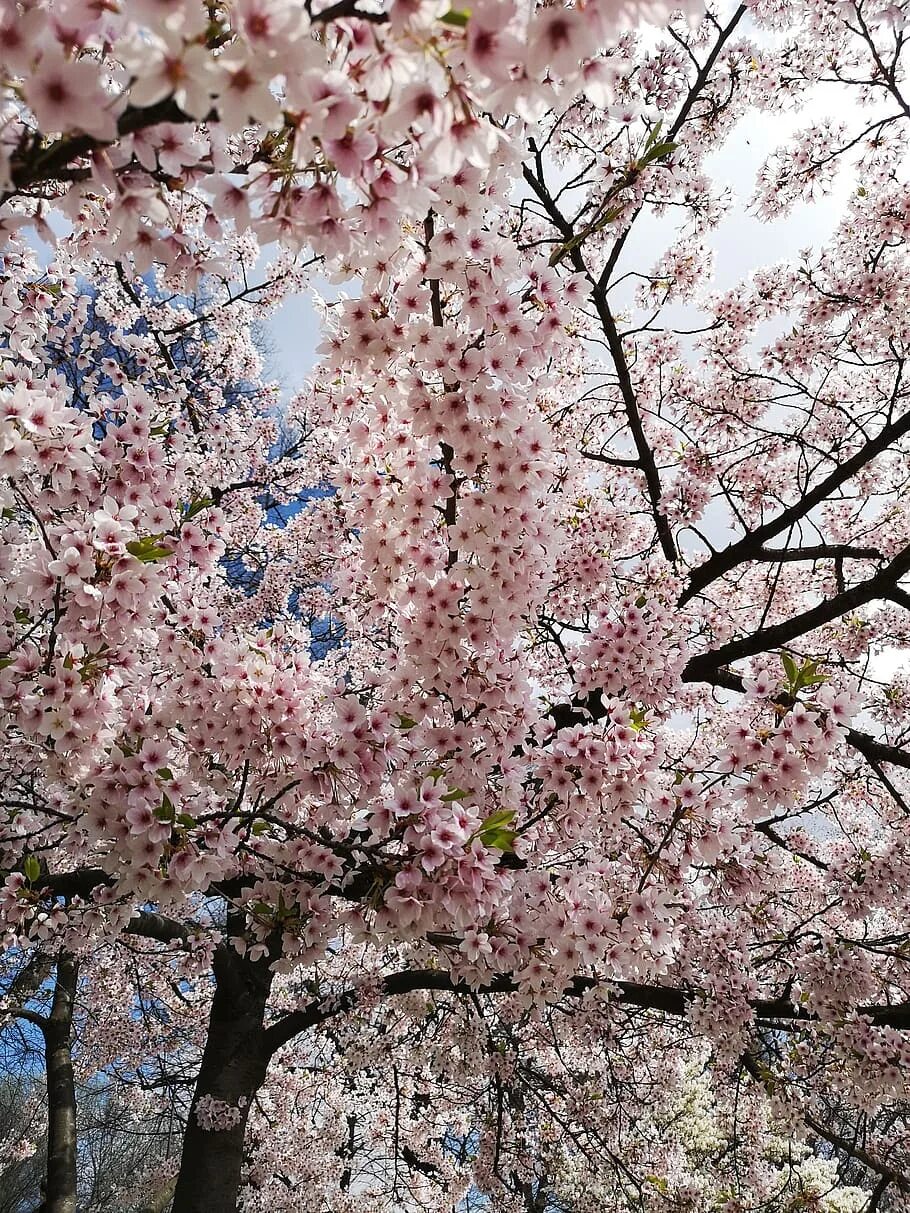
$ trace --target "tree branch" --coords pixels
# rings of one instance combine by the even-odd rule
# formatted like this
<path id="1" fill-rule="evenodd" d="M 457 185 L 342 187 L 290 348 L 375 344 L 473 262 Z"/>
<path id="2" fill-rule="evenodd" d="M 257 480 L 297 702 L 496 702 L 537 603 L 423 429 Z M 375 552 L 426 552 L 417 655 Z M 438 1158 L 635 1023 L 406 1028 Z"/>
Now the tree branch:
<path id="1" fill-rule="evenodd" d="M 10 178 L 14 188 L 0 195 L 0 205 L 30 186 L 53 180 L 73 161 L 110 145 L 92 136 L 83 134 L 59 137 L 44 148 L 39 148 L 27 157 L 13 156 L 10 166 Z M 181 110 L 172 97 L 146 107 L 128 107 L 120 116 L 117 122 L 118 138 L 164 122 L 177 123 L 196 121 Z"/>
<path id="2" fill-rule="evenodd" d="M 883 452 L 893 443 L 910 432 L 910 410 L 894 422 L 885 426 L 876 437 L 866 443 L 813 489 L 803 494 L 797 502 L 783 510 L 775 517 L 712 556 L 690 573 L 689 584 L 680 597 L 679 604 L 683 605 L 697 595 L 715 580 L 742 563 L 761 558 L 759 554 L 769 540 L 787 530 L 827 498 L 830 494 L 855 475 L 871 460 Z"/>
<path id="3" fill-rule="evenodd" d="M 846 544 L 818 544 L 818 545 L 788 549 L 761 548 L 751 558 L 757 561 L 775 563 L 829 559 L 865 559 L 880 560 L 884 558 L 877 548 L 857 546 Z"/>
<path id="4" fill-rule="evenodd" d="M 587 278 L 591 286 L 591 297 L 612 357 L 631 435 L 636 449 L 637 463 L 645 478 L 647 493 L 661 549 L 665 557 L 674 564 L 677 560 L 677 553 L 669 522 L 661 507 L 662 492 L 658 468 L 644 431 L 636 394 L 625 353 L 605 292 L 592 276 L 585 262 L 580 245 L 575 239 L 572 225 L 560 211 L 541 175 L 541 170 L 536 174 L 525 164 L 522 175 L 534 191 L 551 221 L 567 242 L 566 249 L 575 270 Z"/>
<path id="5" fill-rule="evenodd" d="M 710 681 L 713 673 L 720 667 L 742 659 L 779 648 L 804 635 L 877 598 L 889 598 L 894 593 L 897 581 L 910 570 L 910 544 L 886 566 L 873 576 L 799 614 L 781 622 L 764 628 L 714 649 L 697 655 L 688 662 L 683 674 L 684 681 Z"/>
<path id="6" fill-rule="evenodd" d="M 615 992 L 617 1003 L 678 1016 L 686 1015 L 692 1002 L 701 993 L 697 990 L 630 982 L 614 982 L 604 978 L 578 976 L 571 981 L 566 991 L 568 997 L 579 997 L 594 988 L 604 987 Z M 496 975 L 484 987 L 475 987 L 443 970 L 405 970 L 382 978 L 382 991 L 388 997 L 422 990 L 467 995 L 516 992 L 520 986 L 511 975 Z M 355 1007 L 361 991 L 355 986 L 317 999 L 306 1006 L 284 1016 L 267 1028 L 264 1034 L 265 1048 L 270 1056 L 297 1035 Z M 751 1005 L 757 1023 L 770 1022 L 782 1029 L 789 1023 L 813 1023 L 819 1021 L 818 1016 L 783 999 L 752 1000 Z M 864 1005 L 856 1008 L 856 1013 L 869 1017 L 877 1026 L 888 1026 L 900 1030 L 910 1030 L 910 1002 L 894 1005 Z"/>

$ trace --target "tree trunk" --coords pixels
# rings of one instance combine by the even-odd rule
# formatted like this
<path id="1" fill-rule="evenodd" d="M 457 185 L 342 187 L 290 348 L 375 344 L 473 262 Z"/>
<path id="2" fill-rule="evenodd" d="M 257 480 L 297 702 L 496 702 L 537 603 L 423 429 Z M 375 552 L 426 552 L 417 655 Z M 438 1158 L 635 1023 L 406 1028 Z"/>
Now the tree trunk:
<path id="1" fill-rule="evenodd" d="M 265 1078 L 269 1057 L 264 1038 L 264 1014 L 272 980 L 268 957 L 253 963 L 237 954 L 224 943 L 217 950 L 214 963 L 215 987 L 207 1037 L 184 1140 L 172 1213 L 235 1213 L 240 1183 L 245 1130 L 252 1099 Z M 208 1099 L 217 1101 L 215 1112 L 226 1111 L 231 1123 L 225 1127 L 206 1127 Z"/>
<path id="2" fill-rule="evenodd" d="M 76 1213 L 77 1162 L 76 1101 L 71 1047 L 73 1008 L 78 978 L 78 964 L 70 954 L 61 951 L 56 964 L 56 979 L 51 1013 L 42 1026 L 44 1041 L 48 1100 L 48 1139 L 46 1196 L 42 1208 L 48 1213 Z"/>

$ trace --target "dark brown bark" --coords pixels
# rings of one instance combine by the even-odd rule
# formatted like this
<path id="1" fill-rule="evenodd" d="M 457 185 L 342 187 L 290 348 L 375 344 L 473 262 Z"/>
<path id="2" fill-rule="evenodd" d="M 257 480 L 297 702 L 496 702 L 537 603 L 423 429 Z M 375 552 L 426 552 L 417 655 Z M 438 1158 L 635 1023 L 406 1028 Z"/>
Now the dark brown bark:
<path id="1" fill-rule="evenodd" d="M 76 1213 L 77 1157 L 76 1102 L 71 1045 L 74 1001 L 78 979 L 78 963 L 69 953 L 61 952 L 57 959 L 55 987 L 51 1012 L 42 1025 L 44 1040 L 48 1101 L 48 1142 L 46 1196 L 43 1208 L 47 1213 Z"/>
<path id="2" fill-rule="evenodd" d="M 240 1185 L 245 1130 L 252 1100 L 265 1078 L 269 1058 L 264 1031 L 264 1014 L 272 980 L 268 957 L 253 962 L 238 955 L 224 943 L 216 953 L 214 967 L 216 985 L 210 1014 L 208 1034 L 197 1080 L 183 1147 L 172 1213 L 235 1213 Z M 208 1096 L 234 1110 L 235 1121 L 229 1128 L 205 1128 L 196 1112 Z"/>

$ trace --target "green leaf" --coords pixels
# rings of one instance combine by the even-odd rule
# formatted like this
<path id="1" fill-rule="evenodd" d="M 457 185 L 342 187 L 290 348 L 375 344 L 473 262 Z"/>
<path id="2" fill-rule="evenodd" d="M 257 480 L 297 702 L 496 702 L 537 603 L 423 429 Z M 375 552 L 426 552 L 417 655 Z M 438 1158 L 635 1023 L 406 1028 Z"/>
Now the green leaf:
<path id="1" fill-rule="evenodd" d="M 202 497 L 191 501 L 187 504 L 184 516 L 184 521 L 189 521 L 199 513 L 213 504 L 211 497 Z"/>
<path id="2" fill-rule="evenodd" d="M 486 847 L 506 852 L 514 852 L 514 843 L 518 832 L 505 829 L 498 829 L 490 831 L 484 831 L 480 836 L 483 843 Z"/>
<path id="3" fill-rule="evenodd" d="M 648 165 L 672 153 L 678 145 L 674 142 L 667 141 L 656 144 L 647 150 L 639 162 L 642 165 Z"/>
<path id="4" fill-rule="evenodd" d="M 398 727 L 402 730 L 406 731 L 415 727 L 418 722 L 414 719 L 402 714 L 399 714 L 399 722 Z"/>
<path id="5" fill-rule="evenodd" d="M 142 563 L 151 563 L 173 555 L 173 550 L 160 544 L 160 536 L 147 536 L 140 539 L 131 541 L 126 544 L 127 551 Z"/>
<path id="6" fill-rule="evenodd" d="M 439 20 L 446 24 L 454 27 L 463 28 L 467 26 L 470 15 L 470 10 L 450 10 L 441 16 Z"/>
<path id="7" fill-rule="evenodd" d="M 159 820 L 167 822 L 173 822 L 175 818 L 175 807 L 166 794 L 162 794 L 162 805 L 155 810 L 155 817 Z"/>
<path id="8" fill-rule="evenodd" d="M 817 662 L 811 659 L 807 659 L 804 663 L 799 672 L 799 677 L 800 685 L 805 686 L 812 686 L 824 683 L 827 680 L 825 675 L 818 672 L 818 667 Z"/>
<path id="9" fill-rule="evenodd" d="M 509 828 L 515 817 L 515 810 L 498 810 L 488 816 L 482 823 L 476 835 L 485 846 L 503 851 L 512 851 L 518 832 Z"/>
<path id="10" fill-rule="evenodd" d="M 254 822 L 251 828 L 251 832 L 253 836 L 260 837 L 266 832 L 269 826 L 269 823 L 265 821 L 260 820 Z"/>
<path id="11" fill-rule="evenodd" d="M 795 696 L 801 689 L 818 685 L 827 681 L 826 675 L 818 672 L 818 666 L 816 661 L 812 659 L 806 659 L 799 667 L 790 655 L 782 653 L 781 658 L 786 675 L 790 693 Z"/>
<path id="12" fill-rule="evenodd" d="M 482 823 L 480 828 L 480 832 L 508 825 L 514 820 L 515 814 L 514 810 L 504 810 L 496 811 L 489 815 Z"/>
<path id="13" fill-rule="evenodd" d="M 659 120 L 650 131 L 645 142 L 645 149 L 646 151 L 655 145 L 659 139 L 661 130 L 663 125 L 663 121 Z"/>
<path id="14" fill-rule="evenodd" d="M 38 880 L 40 873 L 40 864 L 38 859 L 34 855 L 30 855 L 24 860 L 23 871 L 29 883 L 33 883 Z"/>
<path id="15" fill-rule="evenodd" d="M 460 788 L 455 788 L 440 797 L 443 802 L 450 802 L 462 800 L 467 798 L 471 795 L 470 791 Z"/>
<path id="16" fill-rule="evenodd" d="M 14 659 L 10 657 L 0 658 L 0 669 L 4 669 L 12 665 Z"/>
<path id="17" fill-rule="evenodd" d="M 196 824 L 193 816 L 187 813 L 179 813 L 176 818 L 177 823 L 186 828 L 191 828 Z"/>
<path id="18" fill-rule="evenodd" d="M 162 767 L 157 770 L 157 776 L 164 781 L 170 781 L 174 779 L 173 773 L 170 768 Z"/>

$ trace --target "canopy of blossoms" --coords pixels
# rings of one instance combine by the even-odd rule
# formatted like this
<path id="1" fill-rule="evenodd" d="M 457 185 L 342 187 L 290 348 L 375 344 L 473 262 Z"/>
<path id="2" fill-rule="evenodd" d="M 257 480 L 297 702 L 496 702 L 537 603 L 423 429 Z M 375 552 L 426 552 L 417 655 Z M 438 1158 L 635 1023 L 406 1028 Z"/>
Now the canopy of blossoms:
<path id="1" fill-rule="evenodd" d="M 175 1210 L 456 1210 L 910 1208 L 910 717 L 910 683 L 878 660 L 910 646 L 910 409 L 906 379 L 910 277 L 902 5 L 790 0 L 683 14 L 650 4 L 342 0 L 320 10 L 294 0 L 7 3 L 2 17 L 0 461 L 0 715 L 0 916 L 8 971 L 3 1013 L 32 1023 L 46 1043 L 49 1090 L 97 1072 L 147 1076 L 150 1058 L 167 1059 L 184 1148 L 142 1181 Z M 769 219 L 849 175 L 844 218 L 827 244 L 713 294 L 707 236 L 731 203 L 707 162 L 748 112 L 798 111 L 822 86 L 851 99 L 844 121 L 809 124 L 762 167 L 753 206 Z M 255 326 L 308 284 L 313 267 L 345 291 L 324 309 L 324 340 L 310 380 L 288 403 L 264 373 Z M 48 1208 L 73 1213 L 78 1144 L 66 1117 L 49 1133 Z M 674 213 L 679 235 L 648 265 L 627 265 L 635 222 Z M 679 302 L 699 308 L 696 326 L 676 323 Z"/>

